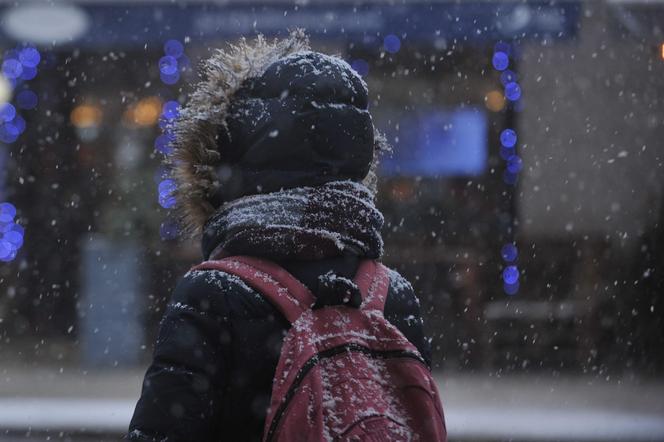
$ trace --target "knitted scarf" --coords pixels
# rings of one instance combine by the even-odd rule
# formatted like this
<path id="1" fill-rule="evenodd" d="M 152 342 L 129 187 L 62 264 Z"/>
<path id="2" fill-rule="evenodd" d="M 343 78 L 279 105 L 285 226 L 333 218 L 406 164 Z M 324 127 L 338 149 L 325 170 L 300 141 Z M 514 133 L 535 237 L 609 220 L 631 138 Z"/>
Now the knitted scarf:
<path id="1" fill-rule="evenodd" d="M 273 259 L 287 259 L 312 260 L 348 254 L 374 259 L 381 257 L 383 250 L 383 241 L 380 233 L 384 220 L 379 210 L 375 207 L 373 193 L 362 184 L 350 181 L 336 181 L 313 187 L 300 187 L 271 193 L 248 196 L 231 201 L 220 207 L 204 226 L 203 237 L 203 254 L 206 259 L 217 259 L 225 256 L 240 255 L 258 255 Z"/>

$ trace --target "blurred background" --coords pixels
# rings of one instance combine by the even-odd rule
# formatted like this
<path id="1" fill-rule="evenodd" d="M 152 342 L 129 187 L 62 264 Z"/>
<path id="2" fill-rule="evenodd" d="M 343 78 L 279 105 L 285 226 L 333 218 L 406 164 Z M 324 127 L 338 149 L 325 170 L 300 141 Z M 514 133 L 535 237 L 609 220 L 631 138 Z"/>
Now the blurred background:
<path id="1" fill-rule="evenodd" d="M 385 215 L 386 262 L 411 280 L 419 296 L 434 351 L 434 369 L 441 388 L 451 440 L 664 440 L 664 2 L 654 1 L 229 1 L 91 0 L 39 2 L 1 0 L 0 5 L 0 47 L 3 51 L 0 81 L 0 343 L 0 440 L 117 440 L 128 425 L 163 310 L 177 279 L 202 258 L 198 241 L 182 240 L 172 217 L 171 183 L 160 162 L 171 150 L 165 122 L 176 117 L 195 81 L 200 60 L 241 36 L 285 36 L 289 28 L 304 27 L 314 48 L 344 57 L 368 83 L 374 120 L 394 148 L 379 170 L 379 206 Z"/>

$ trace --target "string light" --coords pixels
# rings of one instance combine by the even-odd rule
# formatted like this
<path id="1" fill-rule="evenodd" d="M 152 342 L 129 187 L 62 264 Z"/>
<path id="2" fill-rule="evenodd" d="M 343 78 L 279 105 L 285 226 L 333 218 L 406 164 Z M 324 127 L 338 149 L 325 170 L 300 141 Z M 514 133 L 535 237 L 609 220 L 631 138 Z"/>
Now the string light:
<path id="1" fill-rule="evenodd" d="M 14 88 L 18 86 L 21 82 L 33 79 L 38 73 L 37 67 L 42 59 L 38 49 L 26 45 L 5 51 L 0 71 L 0 141 L 7 143 L 14 143 L 26 127 L 25 119 L 18 113 L 16 107 L 9 102 Z M 7 262 L 14 260 L 23 244 L 25 231 L 23 227 L 16 223 L 15 218 L 17 211 L 14 205 L 8 202 L 1 202 L 0 207 L 0 261 Z M 17 106 L 21 109 L 34 109 L 38 103 L 38 98 L 32 91 L 25 89 L 18 93 L 16 99 Z"/>
<path id="2" fill-rule="evenodd" d="M 351 67 L 361 76 L 367 76 L 369 72 L 369 66 L 368 62 L 362 59 L 356 59 L 351 62 Z"/>
<path id="3" fill-rule="evenodd" d="M 19 108 L 26 110 L 33 109 L 38 105 L 38 98 L 36 93 L 30 90 L 23 90 L 17 94 L 16 98 L 16 102 Z"/>
<path id="4" fill-rule="evenodd" d="M 514 265 L 509 265 L 503 269 L 502 275 L 503 281 L 507 284 L 513 284 L 517 282 L 519 278 L 519 272 L 518 268 Z"/>
<path id="5" fill-rule="evenodd" d="M 176 203 L 176 199 L 173 195 L 176 189 L 176 185 L 173 179 L 165 179 L 159 183 L 158 190 L 158 199 L 159 203 L 163 208 L 170 209 L 174 207 Z"/>
<path id="6" fill-rule="evenodd" d="M 521 89 L 519 84 L 515 82 L 510 82 L 505 85 L 505 95 L 509 101 L 518 101 L 521 96 Z"/>
<path id="7" fill-rule="evenodd" d="M 514 262 L 518 256 L 518 252 L 517 248 L 514 244 L 510 243 L 506 243 L 501 249 L 501 255 L 504 261 L 509 262 Z"/>
<path id="8" fill-rule="evenodd" d="M 396 53 L 400 50 L 401 44 L 399 37 L 394 34 L 390 34 L 384 37 L 383 46 L 387 52 L 392 54 Z"/>
<path id="9" fill-rule="evenodd" d="M 505 42 L 497 42 L 494 46 L 494 51 L 491 62 L 494 68 L 501 72 L 500 81 L 504 88 L 504 97 L 511 102 L 512 110 L 521 104 L 520 100 L 522 93 L 517 74 L 508 68 L 513 49 L 511 45 Z M 506 163 L 502 178 L 504 183 L 510 186 L 516 185 L 519 173 L 523 167 L 523 161 L 516 153 L 516 146 L 518 139 L 516 131 L 511 128 L 506 128 L 500 132 L 500 156 Z M 504 293 L 511 296 L 517 294 L 519 290 L 519 270 L 515 263 L 518 256 L 517 246 L 510 242 L 503 245 L 500 252 L 504 262 L 508 264 L 503 270 L 501 275 Z"/>
<path id="10" fill-rule="evenodd" d="M 517 141 L 517 136 L 516 132 L 512 129 L 507 128 L 503 130 L 500 135 L 500 141 L 502 146 L 506 147 L 511 148 L 515 146 Z"/>
<path id="11" fill-rule="evenodd" d="M 16 214 L 16 209 L 10 202 L 4 202 L 0 204 L 0 260 L 6 262 L 12 261 L 16 257 L 18 250 L 22 247 L 24 240 L 24 228 L 14 221 Z"/>
<path id="12" fill-rule="evenodd" d="M 509 65 L 509 59 L 508 55 L 504 52 L 495 52 L 492 58 L 492 63 L 494 68 L 499 71 L 504 71 Z"/>

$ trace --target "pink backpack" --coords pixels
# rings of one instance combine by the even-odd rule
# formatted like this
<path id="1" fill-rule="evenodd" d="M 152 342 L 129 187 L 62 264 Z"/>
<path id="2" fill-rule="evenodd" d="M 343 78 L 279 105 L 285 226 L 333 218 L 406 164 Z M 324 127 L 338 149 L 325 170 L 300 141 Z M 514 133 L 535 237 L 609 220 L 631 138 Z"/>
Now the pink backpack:
<path id="1" fill-rule="evenodd" d="M 237 276 L 267 299 L 293 324 L 284 341 L 274 379 L 271 400 L 263 438 L 264 442 L 285 441 L 418 441 L 426 442 L 446 441 L 446 429 L 439 393 L 430 372 L 418 351 L 401 332 L 383 317 L 383 309 L 389 285 L 389 272 L 383 265 L 371 260 L 362 261 L 354 281 L 360 289 L 363 301 L 359 309 L 342 305 L 311 309 L 316 299 L 308 288 L 282 268 L 271 262 L 252 257 L 238 256 L 200 263 L 195 269 L 217 269 Z"/>

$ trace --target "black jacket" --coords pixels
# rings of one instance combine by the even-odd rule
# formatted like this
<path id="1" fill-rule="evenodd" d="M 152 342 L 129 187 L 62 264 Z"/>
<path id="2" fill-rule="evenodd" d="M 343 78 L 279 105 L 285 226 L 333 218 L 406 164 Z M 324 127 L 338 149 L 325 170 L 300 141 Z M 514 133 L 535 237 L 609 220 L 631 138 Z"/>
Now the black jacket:
<path id="1" fill-rule="evenodd" d="M 178 284 L 164 315 L 154 351 L 154 359 L 145 376 L 142 393 L 130 425 L 128 439 L 135 441 L 261 441 L 271 389 L 283 339 L 289 327 L 288 322 L 262 296 L 235 277 L 219 271 L 206 270 L 187 273 Z M 430 362 L 430 348 L 423 334 L 419 303 L 409 283 L 395 271 L 391 271 L 388 295 L 385 307 L 385 317 L 415 345 L 426 360 Z M 353 278 L 358 263 L 357 258 L 338 257 L 315 261 L 292 261 L 278 263 L 315 292 L 318 276 L 332 270 L 339 275 Z"/>

